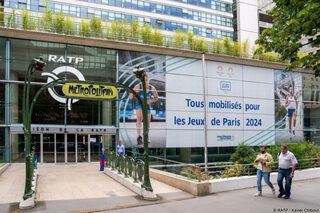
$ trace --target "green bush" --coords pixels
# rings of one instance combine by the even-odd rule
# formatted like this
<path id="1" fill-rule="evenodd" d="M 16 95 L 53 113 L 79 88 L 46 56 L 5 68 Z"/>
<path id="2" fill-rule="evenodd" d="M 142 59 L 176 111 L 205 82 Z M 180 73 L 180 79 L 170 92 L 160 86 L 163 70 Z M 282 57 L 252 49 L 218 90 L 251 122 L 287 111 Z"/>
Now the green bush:
<path id="1" fill-rule="evenodd" d="M 184 43 L 186 39 L 186 37 L 185 33 L 178 28 L 176 31 L 175 29 L 175 31 L 172 38 L 173 38 L 174 43 L 174 47 L 178 48 L 182 48 L 184 47 Z"/>
<path id="2" fill-rule="evenodd" d="M 15 28 L 17 27 L 16 22 L 16 17 L 15 10 L 16 9 L 12 8 L 12 13 L 10 15 L 6 17 L 7 23 L 7 27 Z"/>
<path id="3" fill-rule="evenodd" d="M 132 41 L 138 42 L 139 40 L 140 29 L 139 24 L 135 19 L 136 18 L 133 18 L 130 25 L 130 33 L 132 37 Z"/>
<path id="4" fill-rule="evenodd" d="M 42 17 L 40 24 L 41 23 L 44 29 L 44 30 L 49 32 L 53 31 L 53 16 L 52 12 L 47 8 L 49 7 L 47 7 L 43 15 L 43 19 Z"/>
<path id="5" fill-rule="evenodd" d="M 157 26 L 154 30 L 153 35 L 153 41 L 154 43 L 152 44 L 159 46 L 163 46 L 163 39 L 161 34 L 157 28 Z"/>
<path id="6" fill-rule="evenodd" d="M 229 38 L 225 38 L 223 41 L 223 43 L 224 53 L 228 55 L 233 55 L 233 49 L 231 41 Z"/>
<path id="7" fill-rule="evenodd" d="M 93 35 L 95 37 L 101 37 L 102 31 L 102 23 L 101 19 L 97 18 L 94 16 L 93 15 L 89 22 L 90 32 L 91 30 L 91 35 Z"/>
<path id="8" fill-rule="evenodd" d="M 90 28 L 88 22 L 84 19 L 82 19 L 81 22 L 79 29 L 79 34 L 82 36 L 86 36 L 87 38 L 90 34 Z"/>
<path id="9" fill-rule="evenodd" d="M 151 44 L 152 42 L 152 28 L 149 24 L 145 24 L 144 27 L 141 28 L 141 36 L 143 43 L 147 44 Z"/>
<path id="10" fill-rule="evenodd" d="M 75 34 L 74 29 L 75 28 L 74 24 L 70 18 L 71 17 L 66 17 L 65 25 L 64 29 L 64 33 L 69 35 L 73 35 Z"/>
<path id="11" fill-rule="evenodd" d="M 62 11 L 61 9 L 58 13 L 57 12 L 54 18 L 53 24 L 54 28 L 54 32 L 62 34 L 65 30 L 64 31 L 65 25 L 65 17 Z"/>
<path id="12" fill-rule="evenodd" d="M 187 32 L 188 47 L 190 50 L 194 50 L 194 34 L 190 32 Z"/>
<path id="13" fill-rule="evenodd" d="M 214 53 L 221 54 L 223 50 L 223 43 L 222 45 L 223 41 L 221 39 L 217 38 L 218 39 L 214 39 L 213 44 L 212 53 Z"/>
<path id="14" fill-rule="evenodd" d="M 230 160 L 230 161 L 235 162 L 241 164 L 249 164 L 253 163 L 256 157 L 257 153 L 253 148 L 247 145 L 243 142 L 236 147 L 235 152 L 231 155 Z"/>

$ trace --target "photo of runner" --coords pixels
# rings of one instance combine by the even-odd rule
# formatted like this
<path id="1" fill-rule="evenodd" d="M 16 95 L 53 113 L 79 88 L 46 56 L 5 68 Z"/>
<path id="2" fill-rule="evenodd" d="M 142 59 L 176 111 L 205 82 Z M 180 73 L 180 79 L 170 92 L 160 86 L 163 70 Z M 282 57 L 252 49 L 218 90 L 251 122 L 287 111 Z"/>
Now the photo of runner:
<path id="1" fill-rule="evenodd" d="M 289 133 L 292 138 L 292 136 L 294 137 L 296 136 L 295 133 L 296 120 L 297 114 L 296 116 L 297 102 L 297 98 L 294 94 L 292 85 L 291 87 L 290 85 L 289 92 L 290 93 L 286 98 L 285 107 L 287 108 L 287 112 L 289 127 Z"/>
<path id="2" fill-rule="evenodd" d="M 166 137 L 167 133 L 166 126 L 166 65 L 166 56 L 160 55 L 148 54 L 139 52 L 127 51 L 119 51 L 119 65 L 118 80 L 133 89 L 141 98 L 143 101 L 143 90 L 141 82 L 133 73 L 134 68 L 137 66 L 143 67 L 146 74 L 145 80 L 146 84 L 148 111 L 148 122 L 149 132 L 148 137 L 149 147 L 154 148 L 166 147 Z M 124 91 L 119 91 L 119 98 L 125 98 L 119 102 L 119 136 L 123 143 L 127 148 L 132 147 L 143 148 L 143 118 L 142 107 L 133 94 L 128 94 Z"/>
<path id="3" fill-rule="evenodd" d="M 280 71 L 275 71 L 274 77 L 274 81 L 275 109 L 275 123 L 276 133 L 275 138 L 276 144 L 284 141 L 291 142 L 296 142 L 304 138 L 303 127 L 303 121 L 302 96 L 302 75 L 298 73 L 285 72 L 278 70 Z"/>
<path id="4" fill-rule="evenodd" d="M 148 127 L 150 130 L 151 112 L 151 103 L 155 103 L 158 99 L 158 95 L 157 91 L 155 87 L 149 84 L 149 79 L 148 75 L 145 75 L 145 79 L 147 96 L 148 119 Z M 136 117 L 137 140 L 137 145 L 142 145 L 143 138 L 142 137 L 142 124 L 143 116 L 142 107 L 137 99 L 135 97 L 135 105 L 137 119 Z M 142 83 L 140 83 L 136 85 L 135 84 L 134 91 L 138 93 L 142 101 L 143 101 L 143 88 Z M 132 93 L 129 95 L 129 99 L 130 99 L 134 98 L 134 95 Z M 150 141 L 148 137 L 148 141 L 150 144 Z"/>

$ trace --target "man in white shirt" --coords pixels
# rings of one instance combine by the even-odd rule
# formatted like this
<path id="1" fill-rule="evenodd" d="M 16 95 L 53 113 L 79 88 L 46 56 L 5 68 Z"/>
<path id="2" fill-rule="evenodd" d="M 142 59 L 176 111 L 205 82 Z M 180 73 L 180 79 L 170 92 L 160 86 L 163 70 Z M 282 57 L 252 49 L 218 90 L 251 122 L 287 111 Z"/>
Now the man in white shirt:
<path id="1" fill-rule="evenodd" d="M 117 152 L 122 155 L 125 155 L 125 146 L 120 142 L 122 141 L 119 141 L 117 147 Z"/>
<path id="2" fill-rule="evenodd" d="M 278 198 L 280 198 L 284 195 L 285 195 L 284 199 L 289 199 L 291 194 L 291 186 L 292 180 L 294 176 L 294 172 L 296 168 L 296 165 L 298 162 L 294 154 L 289 151 L 288 150 L 288 146 L 286 145 L 282 145 L 281 147 L 281 151 L 278 156 L 278 168 L 279 168 L 278 172 L 278 176 L 277 180 L 279 188 L 279 192 Z M 283 180 L 285 177 L 285 188 L 284 190 L 283 184 Z"/>

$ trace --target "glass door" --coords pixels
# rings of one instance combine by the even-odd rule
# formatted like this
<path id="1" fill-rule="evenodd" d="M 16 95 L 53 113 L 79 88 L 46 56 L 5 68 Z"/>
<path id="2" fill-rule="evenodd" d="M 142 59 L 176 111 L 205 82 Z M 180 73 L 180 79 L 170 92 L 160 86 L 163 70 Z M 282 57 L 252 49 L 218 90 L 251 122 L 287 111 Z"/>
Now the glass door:
<path id="1" fill-rule="evenodd" d="M 56 163 L 64 163 L 65 161 L 65 141 L 64 143 L 65 135 L 63 134 L 56 134 Z"/>
<path id="2" fill-rule="evenodd" d="M 90 150 L 91 158 L 91 162 L 94 162 L 99 161 L 102 148 L 102 136 L 100 135 L 90 135 Z"/>
<path id="3" fill-rule="evenodd" d="M 88 162 L 88 135 L 77 135 L 77 161 L 80 162 Z"/>
<path id="4" fill-rule="evenodd" d="M 35 152 L 35 156 L 37 156 L 37 162 L 39 163 L 41 162 L 40 149 L 40 143 L 41 145 L 40 138 L 40 134 L 32 134 L 31 137 L 31 149 L 30 151 L 32 152 L 34 148 Z"/>
<path id="5" fill-rule="evenodd" d="M 46 163 L 54 163 L 55 161 L 54 153 L 55 151 L 54 147 L 55 139 L 54 134 L 43 134 L 43 162 Z"/>
<path id="6" fill-rule="evenodd" d="M 76 155 L 75 146 L 75 139 L 76 135 L 74 134 L 68 134 L 67 137 L 67 162 L 76 162 L 76 160 L 75 153 Z"/>

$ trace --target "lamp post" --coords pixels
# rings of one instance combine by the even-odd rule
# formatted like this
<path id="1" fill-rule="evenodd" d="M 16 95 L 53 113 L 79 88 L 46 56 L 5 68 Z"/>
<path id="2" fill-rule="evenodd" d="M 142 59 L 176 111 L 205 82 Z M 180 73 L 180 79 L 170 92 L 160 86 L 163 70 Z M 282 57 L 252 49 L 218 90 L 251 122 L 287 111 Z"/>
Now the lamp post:
<path id="1" fill-rule="evenodd" d="M 144 182 L 142 185 L 143 189 L 144 188 L 148 191 L 153 191 L 150 180 L 149 173 L 149 161 L 148 142 L 148 130 L 149 132 L 148 125 L 148 118 L 147 99 L 147 95 L 145 77 L 145 73 L 144 68 L 140 68 L 138 65 L 133 71 L 133 72 L 136 76 L 142 82 L 143 94 L 142 110 L 143 114 L 143 132 L 144 152 Z"/>
<path id="2" fill-rule="evenodd" d="M 30 83 L 32 74 L 37 70 L 38 71 L 42 71 L 44 66 L 46 65 L 42 58 L 38 58 L 40 59 L 33 59 L 30 64 L 25 75 L 24 87 L 23 94 L 23 125 L 25 144 L 25 156 L 26 172 L 26 176 L 25 189 L 23 199 L 25 200 L 31 197 L 34 192 L 31 188 L 32 186 L 33 170 L 33 166 L 32 164 L 33 162 L 31 150 L 31 128 L 30 103 Z"/>

